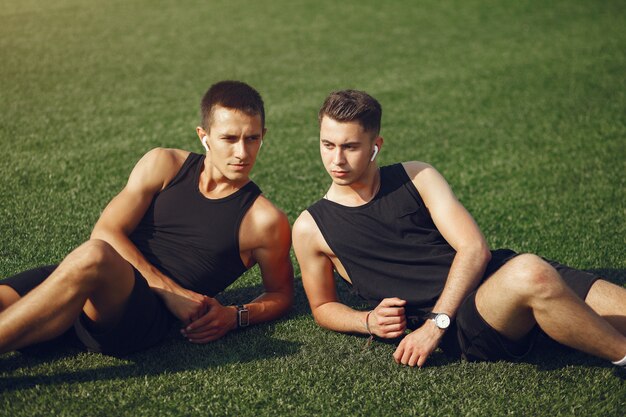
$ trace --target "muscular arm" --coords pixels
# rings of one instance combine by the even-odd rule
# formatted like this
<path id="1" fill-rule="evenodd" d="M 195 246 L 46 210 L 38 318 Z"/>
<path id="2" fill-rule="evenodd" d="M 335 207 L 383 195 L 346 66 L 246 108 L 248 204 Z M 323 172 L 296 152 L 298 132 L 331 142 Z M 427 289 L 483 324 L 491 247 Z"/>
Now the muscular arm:
<path id="1" fill-rule="evenodd" d="M 290 226 L 287 217 L 261 196 L 252 207 L 242 223 L 242 234 L 246 236 L 245 242 L 240 239 L 240 246 L 252 245 L 252 259 L 259 264 L 263 282 L 264 291 L 261 295 L 245 305 L 249 312 L 249 321 L 251 325 L 275 319 L 285 314 L 292 306 L 294 293 L 293 286 L 293 269 L 289 254 L 291 246 Z M 218 339 L 237 327 L 236 307 L 232 306 L 224 306 L 214 299 L 207 296 L 205 300 L 208 306 L 208 313 L 186 327 L 182 333 L 193 343 L 205 343 Z"/>
<path id="2" fill-rule="evenodd" d="M 490 252 L 484 237 L 472 217 L 456 198 L 445 179 L 432 167 L 427 164 L 419 162 L 410 162 L 403 165 L 423 199 L 431 214 L 435 225 L 450 245 L 457 251 L 450 269 L 443 292 L 433 308 L 434 312 L 447 314 L 454 317 L 461 303 L 470 291 L 476 288 L 490 258 Z M 427 321 L 424 326 L 402 342 L 394 355 L 395 360 L 404 364 L 421 366 L 436 347 L 444 332 L 437 328 L 432 321 Z"/>
<path id="3" fill-rule="evenodd" d="M 202 301 L 202 296 L 181 287 L 147 261 L 143 255 L 130 240 L 129 236 L 136 227 L 145 213 L 155 195 L 162 190 L 177 173 L 187 153 L 177 150 L 156 148 L 147 153 L 135 166 L 124 189 L 110 201 L 102 213 L 91 234 L 91 238 L 104 240 L 116 249 L 118 253 L 138 270 L 156 292 L 163 297 L 170 297 L 170 301 L 175 301 L 170 295 L 195 300 L 196 305 Z M 180 311 L 177 316 L 187 314 Z M 187 321 L 191 318 L 178 317 Z"/>
<path id="4" fill-rule="evenodd" d="M 257 221 L 257 232 L 262 238 L 262 243 L 252 251 L 252 257 L 259 265 L 263 282 L 264 292 L 245 306 L 250 310 L 250 320 L 252 324 L 276 319 L 287 313 L 293 303 L 294 292 L 293 285 L 293 268 L 289 253 L 291 246 L 291 231 L 288 219 L 285 215 L 272 207 L 275 211 L 271 213 L 264 212 L 261 216 L 261 220 Z"/>
<path id="5" fill-rule="evenodd" d="M 329 257 L 331 253 L 322 236 L 315 222 L 307 211 L 304 211 L 294 225 L 293 235 L 295 252 L 301 269 L 303 283 L 313 315 L 317 323 L 322 327 L 339 332 L 367 334 L 365 323 L 367 317 L 371 332 L 381 337 L 389 338 L 398 337 L 403 333 L 406 326 L 404 315 L 404 301 L 396 298 L 384 300 L 368 318 L 367 312 L 354 310 L 338 301 L 334 279 L 332 262 Z"/>
<path id="6" fill-rule="evenodd" d="M 419 162 L 405 163 L 405 168 L 423 199 L 431 214 L 435 225 L 445 239 L 457 251 L 453 262 L 443 292 L 432 311 L 439 312 L 444 312 L 453 317 L 456 313 L 462 301 L 469 292 L 476 288 L 490 259 L 490 251 L 485 239 L 473 218 L 457 199 L 445 179 L 433 167 Z"/>

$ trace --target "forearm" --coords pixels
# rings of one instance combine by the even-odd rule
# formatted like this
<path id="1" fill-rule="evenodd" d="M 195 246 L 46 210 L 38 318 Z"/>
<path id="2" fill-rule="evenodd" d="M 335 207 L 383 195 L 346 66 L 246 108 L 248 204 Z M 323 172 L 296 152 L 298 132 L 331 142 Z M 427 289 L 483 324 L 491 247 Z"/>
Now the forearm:
<path id="1" fill-rule="evenodd" d="M 339 302 L 327 302 L 315 308 L 313 312 L 314 317 L 317 324 L 327 329 L 339 332 L 348 333 L 353 333 L 368 334 L 365 323 L 367 317 L 368 311 L 361 311 L 355 310 Z"/>
<path id="2" fill-rule="evenodd" d="M 250 324 L 255 324 L 269 321 L 277 319 L 286 314 L 292 306 L 293 302 L 293 291 L 287 291 L 283 292 L 265 292 L 261 295 L 245 305 L 249 312 L 249 318 Z"/>
<path id="3" fill-rule="evenodd" d="M 444 289 L 433 309 L 434 312 L 438 312 L 445 313 L 452 317 L 455 316 L 460 305 L 467 295 L 478 286 L 491 256 L 489 250 L 485 247 L 477 247 L 458 251 L 454 259 L 449 272 Z"/>

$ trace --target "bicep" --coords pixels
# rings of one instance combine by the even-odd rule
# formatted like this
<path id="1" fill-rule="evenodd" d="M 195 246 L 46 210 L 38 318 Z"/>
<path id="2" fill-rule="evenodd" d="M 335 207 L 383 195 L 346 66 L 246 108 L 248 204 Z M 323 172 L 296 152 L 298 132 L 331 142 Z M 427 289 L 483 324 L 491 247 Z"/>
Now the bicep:
<path id="1" fill-rule="evenodd" d="M 436 227 L 449 244 L 457 251 L 461 248 L 477 244 L 486 245 L 484 237 L 472 216 L 458 200 L 447 182 L 439 172 L 430 166 L 426 166 L 414 177 L 413 181 L 429 211 Z"/>
<path id="2" fill-rule="evenodd" d="M 317 235 L 310 225 L 305 225 L 307 218 L 302 221 L 299 219 L 294 226 L 294 248 L 295 252 L 301 272 L 303 285 L 310 305 L 313 312 L 319 307 L 327 303 L 338 301 L 333 271 L 333 266 L 331 261 L 326 254 L 321 251 Z"/>
<path id="3" fill-rule="evenodd" d="M 102 228 L 111 229 L 118 229 L 128 235 L 133 231 L 145 213 L 151 201 L 153 195 L 148 193 L 128 189 L 124 188 L 120 193 L 113 198 L 105 208 L 102 213 L 94 228 L 94 233 Z"/>
<path id="4" fill-rule="evenodd" d="M 281 218 L 274 226 L 271 233 L 264 233 L 266 243 L 255 250 L 254 251 L 254 257 L 259 266 L 261 273 L 264 287 L 266 292 L 274 292 L 293 293 L 293 267 L 290 259 L 289 252 L 291 245 L 291 240 L 289 224 L 286 218 Z"/>
<path id="5" fill-rule="evenodd" d="M 110 201 L 103 211 L 94 228 L 94 233 L 103 229 L 109 230 L 113 229 L 120 230 L 127 234 L 133 231 L 145 213 L 155 194 L 162 189 L 167 173 L 170 169 L 170 160 L 166 150 L 156 149 L 149 152 L 135 165 L 123 190 Z"/>

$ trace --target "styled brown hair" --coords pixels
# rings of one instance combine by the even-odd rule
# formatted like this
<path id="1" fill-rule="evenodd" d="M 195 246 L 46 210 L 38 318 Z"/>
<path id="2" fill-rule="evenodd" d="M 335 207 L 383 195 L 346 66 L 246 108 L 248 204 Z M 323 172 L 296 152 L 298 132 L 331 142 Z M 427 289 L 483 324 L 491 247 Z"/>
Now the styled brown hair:
<path id="1" fill-rule="evenodd" d="M 263 101 L 259 93 L 253 88 L 244 82 L 227 80 L 213 84 L 204 95 L 201 101 L 200 109 L 201 115 L 201 126 L 208 131 L 213 120 L 214 111 L 216 106 L 219 106 L 240 111 L 250 116 L 260 115 L 263 129 L 265 126 L 265 114 Z"/>
<path id="2" fill-rule="evenodd" d="M 371 132 L 377 137 L 380 131 L 382 114 L 382 108 L 379 102 L 374 98 L 365 92 L 357 90 L 342 90 L 332 92 L 326 99 L 319 111 L 318 116 L 318 120 L 321 124 L 324 115 L 340 122 L 350 122 L 355 121 L 359 123 L 366 132 Z"/>

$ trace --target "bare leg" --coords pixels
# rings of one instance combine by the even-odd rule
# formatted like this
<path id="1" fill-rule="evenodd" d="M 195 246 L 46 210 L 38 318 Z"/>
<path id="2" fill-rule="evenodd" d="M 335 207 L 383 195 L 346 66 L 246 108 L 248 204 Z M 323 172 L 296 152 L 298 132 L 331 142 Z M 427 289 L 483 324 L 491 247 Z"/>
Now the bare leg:
<path id="1" fill-rule="evenodd" d="M 626 289 L 604 280 L 597 280 L 592 286 L 585 300 L 586 303 L 598 314 L 624 335 L 626 335 Z"/>
<path id="2" fill-rule="evenodd" d="M 569 289 L 556 270 L 537 256 L 528 254 L 516 257 L 501 268 L 480 287 L 476 296 L 476 306 L 480 314 L 493 328 L 511 340 L 518 340 L 525 336 L 536 324 L 553 339 L 561 343 L 588 353 L 614 361 L 622 359 L 626 353 L 626 338 Z"/>
<path id="3" fill-rule="evenodd" d="M 132 268 L 110 245 L 98 240 L 92 240 L 83 244 L 68 255 L 54 272 L 45 281 L 22 298 L 14 302 L 0 314 L 0 354 L 9 351 L 54 338 L 70 328 L 82 310 L 103 329 L 114 324 L 120 317 L 134 285 L 134 277 Z"/>

